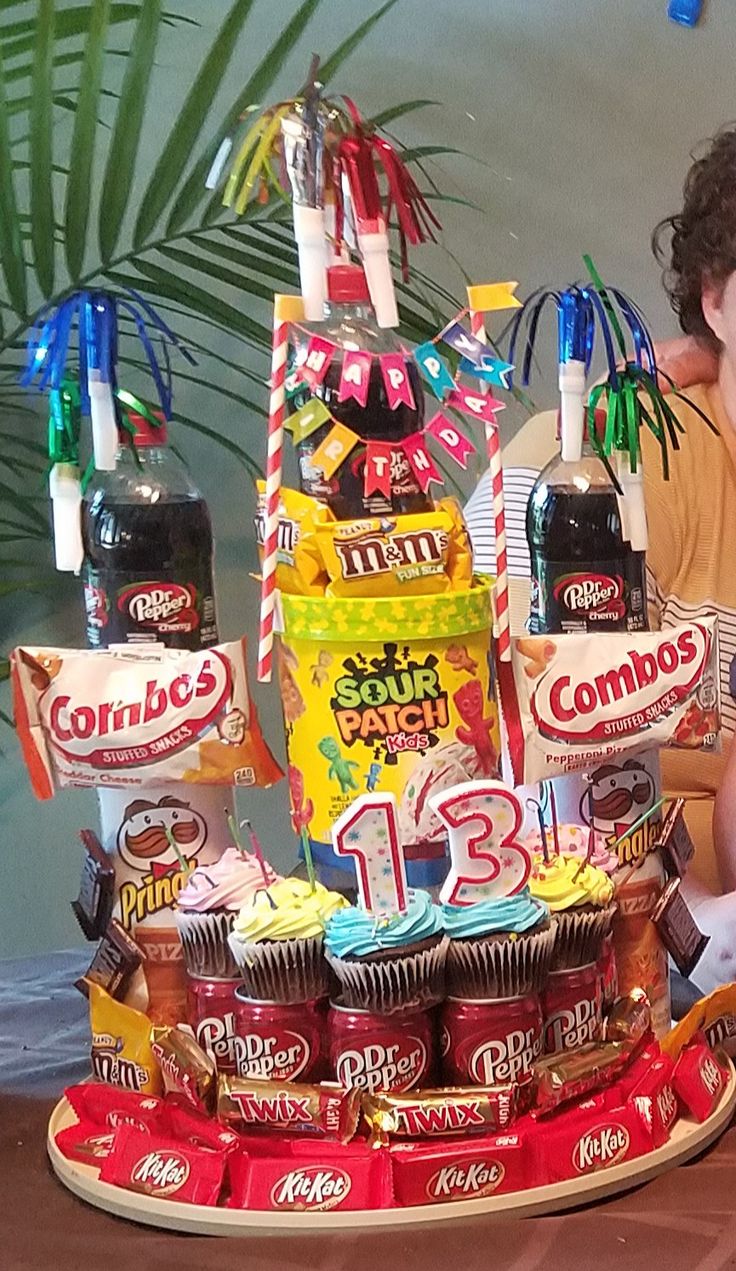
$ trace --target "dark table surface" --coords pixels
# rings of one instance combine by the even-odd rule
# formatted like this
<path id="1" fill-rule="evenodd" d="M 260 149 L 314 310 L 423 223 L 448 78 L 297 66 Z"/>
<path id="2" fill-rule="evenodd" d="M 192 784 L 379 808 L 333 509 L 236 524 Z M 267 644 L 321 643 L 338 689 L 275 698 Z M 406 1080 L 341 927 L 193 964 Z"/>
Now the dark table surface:
<path id="1" fill-rule="evenodd" d="M 322 1271 L 544 1271 L 559 1269 L 701 1271 L 736 1268 L 736 1125 L 704 1156 L 616 1199 L 557 1217 L 506 1221 L 479 1219 L 449 1225 L 318 1236 L 269 1236 L 228 1240 L 162 1233 L 113 1218 L 78 1201 L 55 1180 L 46 1161 L 46 1120 L 63 1087 L 85 1077 L 87 1028 L 84 1000 L 69 986 L 84 964 L 78 953 L 0 963 L 0 1266 L 3 1271 L 85 1271 L 89 1268 L 117 1271 L 283 1271 L 306 1268 Z"/>

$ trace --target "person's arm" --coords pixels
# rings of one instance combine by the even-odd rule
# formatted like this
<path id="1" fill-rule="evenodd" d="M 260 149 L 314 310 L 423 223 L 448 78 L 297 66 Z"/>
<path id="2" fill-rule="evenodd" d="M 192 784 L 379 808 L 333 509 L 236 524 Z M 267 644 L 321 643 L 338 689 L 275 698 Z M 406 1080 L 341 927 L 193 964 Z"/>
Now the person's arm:
<path id="1" fill-rule="evenodd" d="M 723 895 L 717 896 L 712 893 L 690 872 L 683 881 L 682 892 L 701 931 L 711 938 L 690 979 L 707 995 L 720 985 L 736 980 L 736 892 L 730 891 Z"/>
<path id="2" fill-rule="evenodd" d="M 716 795 L 713 820 L 714 847 L 720 876 L 724 890 L 736 890 L 736 745 L 731 745 L 723 776 Z"/>
<path id="3" fill-rule="evenodd" d="M 662 375 L 659 387 L 665 392 L 672 390 L 669 381 L 674 381 L 677 387 L 684 390 L 696 384 L 714 382 L 718 377 L 718 358 L 717 354 L 692 336 L 685 336 L 656 343 L 654 347 L 658 368 Z"/>

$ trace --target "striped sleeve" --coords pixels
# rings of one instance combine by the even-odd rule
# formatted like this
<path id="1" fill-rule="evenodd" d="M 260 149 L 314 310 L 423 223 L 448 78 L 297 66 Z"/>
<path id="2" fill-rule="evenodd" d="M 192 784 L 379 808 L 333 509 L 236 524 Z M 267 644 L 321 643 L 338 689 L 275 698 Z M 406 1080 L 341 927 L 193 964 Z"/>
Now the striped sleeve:
<path id="1" fill-rule="evenodd" d="M 530 575 L 530 561 L 526 535 L 526 512 L 529 496 L 539 474 L 538 468 L 526 467 L 508 467 L 504 469 L 504 493 L 509 577 L 528 579 Z M 464 514 L 472 544 L 475 572 L 493 575 L 496 568 L 495 541 L 490 473 L 485 471 L 466 507 Z"/>

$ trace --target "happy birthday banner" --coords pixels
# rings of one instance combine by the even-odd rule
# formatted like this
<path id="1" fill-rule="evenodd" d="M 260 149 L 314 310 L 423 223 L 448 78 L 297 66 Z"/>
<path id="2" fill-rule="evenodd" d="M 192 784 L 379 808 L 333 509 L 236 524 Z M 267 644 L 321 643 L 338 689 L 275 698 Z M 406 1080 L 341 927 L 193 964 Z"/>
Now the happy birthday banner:
<path id="1" fill-rule="evenodd" d="M 388 443 L 363 438 L 333 417 L 323 400 L 313 397 L 287 419 L 285 425 L 297 445 L 330 420 L 333 426 L 310 458 L 328 481 L 359 444 L 365 447 L 364 490 L 366 497 L 375 492 L 391 495 L 391 454 L 402 450 L 423 492 L 433 483 L 442 484 L 442 477 L 424 440 L 431 436 L 460 467 L 466 470 L 469 455 L 477 450 L 474 444 L 446 414 L 446 410 L 457 411 L 486 425 L 497 426 L 496 414 L 505 404 L 489 395 L 486 389 L 479 391 L 458 383 L 436 346 L 442 342 L 460 355 L 459 370 L 489 386 L 508 387 L 507 378 L 513 366 L 496 358 L 491 348 L 461 324 L 468 310 L 463 310 L 433 339 L 406 353 L 391 352 L 378 354 L 363 350 L 344 350 L 338 393 L 338 402 L 354 400 L 362 407 L 366 407 L 373 361 L 378 362 L 389 409 L 415 408 L 415 398 L 405 359 L 410 355 L 441 406 L 423 429 L 400 441 Z M 339 347 L 327 338 L 310 334 L 305 359 L 289 378 L 287 388 L 293 392 L 304 382 L 313 393 L 323 382 Z M 476 289 L 491 292 L 489 308 L 500 309 L 520 306 L 513 294 L 517 283 L 509 282 Z"/>

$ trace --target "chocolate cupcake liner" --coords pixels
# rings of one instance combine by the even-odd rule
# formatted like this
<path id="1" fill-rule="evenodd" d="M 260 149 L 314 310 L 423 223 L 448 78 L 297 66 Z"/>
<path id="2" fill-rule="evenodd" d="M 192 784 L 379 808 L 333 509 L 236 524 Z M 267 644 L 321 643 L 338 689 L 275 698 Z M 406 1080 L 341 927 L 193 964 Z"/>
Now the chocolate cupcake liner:
<path id="1" fill-rule="evenodd" d="M 187 970 L 193 975 L 219 979 L 232 979 L 238 977 L 238 968 L 233 957 L 228 940 L 237 913 L 228 911 L 205 914 L 176 911 L 175 916 L 177 929 L 180 937 Z"/>
<path id="2" fill-rule="evenodd" d="M 326 953 L 326 958 L 340 985 L 340 1005 L 385 1015 L 409 1007 L 428 1008 L 443 999 L 445 992 L 444 970 L 449 941 L 446 937 L 429 947 L 413 953 L 402 954 L 397 952 L 395 957 L 384 957 L 377 961 L 344 960 Z"/>
<path id="3" fill-rule="evenodd" d="M 228 943 L 236 963 L 236 974 L 241 977 L 248 996 L 260 1000 L 289 1004 L 315 1000 L 328 995 L 330 988 L 329 969 L 324 959 L 322 936 L 303 939 L 243 942 L 233 932 Z"/>
<path id="4" fill-rule="evenodd" d="M 556 937 L 556 930 L 550 923 L 545 929 L 518 934 L 513 938 L 499 939 L 451 939 L 447 960 L 448 996 L 474 1000 L 519 997 L 540 991 L 546 979 L 552 960 Z"/>
<path id="5" fill-rule="evenodd" d="M 597 962 L 602 952 L 602 948 L 606 937 L 611 930 L 614 916 L 617 908 L 614 903 L 605 908 L 593 911 L 577 912 L 573 910 L 552 914 L 552 921 L 556 931 L 556 936 L 551 970 L 571 969 Z"/>

